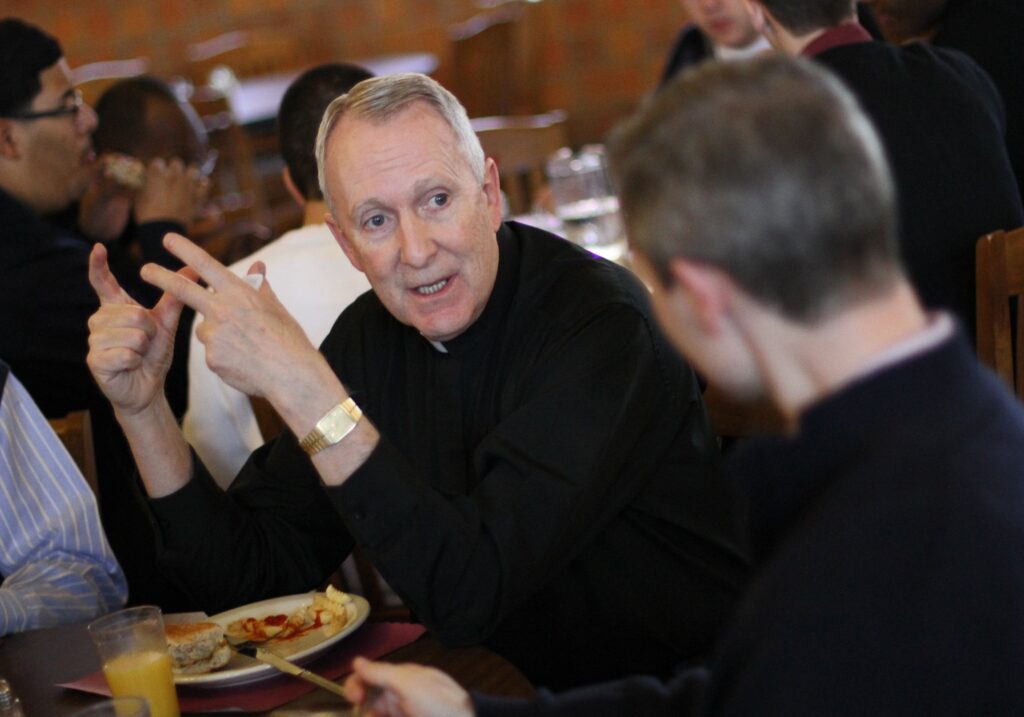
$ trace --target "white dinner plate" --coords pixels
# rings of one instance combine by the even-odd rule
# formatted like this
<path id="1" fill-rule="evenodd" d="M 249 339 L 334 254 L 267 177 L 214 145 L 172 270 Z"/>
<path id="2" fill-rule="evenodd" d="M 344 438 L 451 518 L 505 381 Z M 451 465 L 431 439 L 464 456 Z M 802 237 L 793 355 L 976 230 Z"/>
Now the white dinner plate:
<path id="1" fill-rule="evenodd" d="M 356 609 L 356 617 L 339 632 L 328 637 L 320 628 L 293 639 L 280 642 L 270 642 L 266 647 L 283 658 L 298 664 L 308 662 L 357 629 L 366 619 L 369 613 L 369 603 L 360 595 L 352 595 Z M 223 667 L 211 673 L 192 675 L 174 675 L 175 684 L 209 687 L 233 685 L 263 679 L 281 673 L 271 666 L 234 652 L 228 663 Z M 290 614 L 302 606 L 312 604 L 315 593 L 307 593 L 270 599 L 246 605 L 212 616 L 208 620 L 226 628 L 231 622 L 248 617 L 261 618 L 276 614 Z"/>

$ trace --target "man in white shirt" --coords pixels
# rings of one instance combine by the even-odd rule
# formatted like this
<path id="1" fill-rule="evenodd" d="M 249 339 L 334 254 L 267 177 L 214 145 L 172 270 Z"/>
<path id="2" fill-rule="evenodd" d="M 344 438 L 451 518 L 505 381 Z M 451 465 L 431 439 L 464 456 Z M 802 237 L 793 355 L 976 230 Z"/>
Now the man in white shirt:
<path id="1" fill-rule="evenodd" d="M 299 323 L 313 344 L 320 345 L 344 307 L 371 287 L 363 274 L 350 265 L 323 220 L 327 210 L 318 183 L 314 145 L 322 114 L 331 101 L 371 74 L 365 70 L 351 65 L 331 63 L 308 70 L 291 84 L 282 101 L 278 119 L 279 145 L 287 167 L 283 171 L 284 182 L 291 195 L 304 209 L 304 224 L 228 268 L 241 277 L 255 261 L 263 261 L 280 302 Z M 204 350 L 193 326 L 189 359 L 189 402 L 183 425 L 186 437 L 219 485 L 227 488 L 252 451 L 264 443 L 248 397 L 225 383 L 207 367 Z"/>

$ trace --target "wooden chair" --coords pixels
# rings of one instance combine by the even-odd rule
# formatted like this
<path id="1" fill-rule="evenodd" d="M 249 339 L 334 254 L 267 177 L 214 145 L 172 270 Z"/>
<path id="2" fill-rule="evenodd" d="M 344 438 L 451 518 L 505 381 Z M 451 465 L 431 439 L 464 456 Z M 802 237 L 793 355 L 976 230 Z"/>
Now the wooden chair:
<path id="1" fill-rule="evenodd" d="M 98 481 L 90 414 L 87 410 L 73 412 L 62 418 L 49 419 L 49 423 L 78 467 L 92 491 L 99 498 Z"/>
<path id="2" fill-rule="evenodd" d="M 72 72 L 72 82 L 81 93 L 86 103 L 93 106 L 110 86 L 121 80 L 139 76 L 144 74 L 148 71 L 150 64 L 149 59 L 144 57 L 130 59 L 94 62 L 76 67 Z"/>
<path id="3" fill-rule="evenodd" d="M 1011 231 L 999 231 L 983 236 L 976 245 L 976 338 L 978 358 L 994 370 L 1016 394 L 1019 399 L 1024 400 L 1024 347 L 1020 298 L 1024 293 L 1024 227 Z"/>
<path id="4" fill-rule="evenodd" d="M 530 44 L 531 36 L 522 29 L 527 10 L 520 3 L 509 3 L 498 8 L 481 13 L 449 28 L 451 67 L 451 90 L 465 107 L 470 116 L 529 114 L 537 111 L 535 93 L 535 52 Z"/>
<path id="5" fill-rule="evenodd" d="M 529 212 L 536 193 L 545 183 L 544 166 L 548 157 L 557 150 L 567 145 L 566 112 L 557 110 L 545 114 L 526 116 L 500 116 L 476 118 L 471 121 L 486 155 L 495 159 L 498 165 L 503 189 L 509 201 L 509 207 L 512 214 L 521 214 Z"/>
<path id="6" fill-rule="evenodd" d="M 195 87 L 189 99 L 206 129 L 210 147 L 217 151 L 217 164 L 212 176 L 212 186 L 210 196 L 220 213 L 219 221 L 206 235 L 196 237 L 210 253 L 223 262 L 230 263 L 252 253 L 272 238 L 262 184 L 257 173 L 252 148 L 245 130 L 236 122 L 227 99 L 221 92 L 208 87 Z"/>
<path id="7" fill-rule="evenodd" d="M 357 547 L 352 553 L 351 558 L 328 579 L 328 583 L 345 591 L 359 593 L 370 603 L 372 619 L 379 621 L 411 621 L 411 613 L 403 604 L 394 602 L 393 593 L 387 588 L 383 579 L 367 558 L 361 549 Z M 269 401 L 262 397 L 250 396 L 249 400 L 264 440 L 270 440 L 286 430 L 286 425 Z"/>

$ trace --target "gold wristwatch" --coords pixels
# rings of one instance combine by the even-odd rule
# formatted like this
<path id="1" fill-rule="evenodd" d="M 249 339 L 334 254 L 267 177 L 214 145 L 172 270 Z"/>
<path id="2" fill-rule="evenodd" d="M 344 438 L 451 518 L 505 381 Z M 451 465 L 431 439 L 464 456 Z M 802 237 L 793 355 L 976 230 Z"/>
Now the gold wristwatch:
<path id="1" fill-rule="evenodd" d="M 351 397 L 331 409 L 318 421 L 314 427 L 300 442 L 300 446 L 308 455 L 312 456 L 326 448 L 339 442 L 347 436 L 356 426 L 363 414 Z"/>

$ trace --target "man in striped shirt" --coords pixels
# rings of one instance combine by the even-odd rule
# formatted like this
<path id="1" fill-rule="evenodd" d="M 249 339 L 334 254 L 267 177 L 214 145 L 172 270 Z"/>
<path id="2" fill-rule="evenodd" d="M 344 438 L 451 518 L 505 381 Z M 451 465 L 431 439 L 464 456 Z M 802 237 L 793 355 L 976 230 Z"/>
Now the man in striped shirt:
<path id="1" fill-rule="evenodd" d="M 94 496 L 72 460 L 23 386 L 0 360 L 0 635 L 92 618 L 123 605 L 127 595 L 126 582 L 103 533 Z"/>

